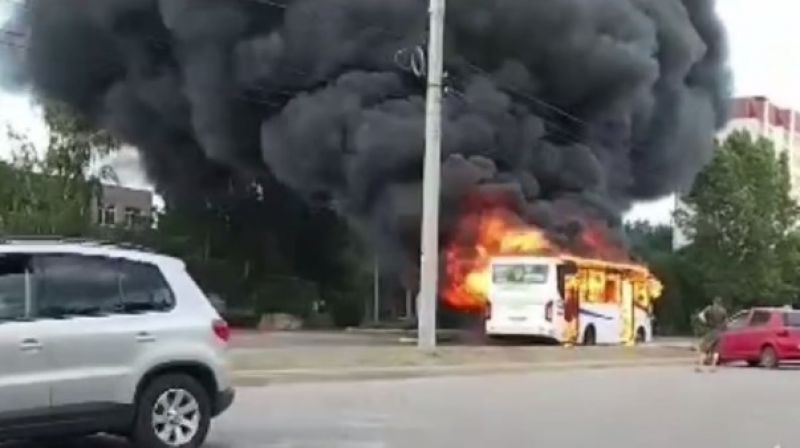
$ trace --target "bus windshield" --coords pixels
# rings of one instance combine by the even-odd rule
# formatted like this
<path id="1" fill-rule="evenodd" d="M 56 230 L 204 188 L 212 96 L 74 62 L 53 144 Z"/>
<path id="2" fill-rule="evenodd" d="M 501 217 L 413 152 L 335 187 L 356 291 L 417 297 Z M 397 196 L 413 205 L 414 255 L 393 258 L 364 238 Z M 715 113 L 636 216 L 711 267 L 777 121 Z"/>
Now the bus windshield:
<path id="1" fill-rule="evenodd" d="M 548 277 L 549 269 L 548 265 L 516 264 L 498 264 L 493 266 L 493 283 L 500 285 L 524 285 L 541 284 L 546 283 Z"/>

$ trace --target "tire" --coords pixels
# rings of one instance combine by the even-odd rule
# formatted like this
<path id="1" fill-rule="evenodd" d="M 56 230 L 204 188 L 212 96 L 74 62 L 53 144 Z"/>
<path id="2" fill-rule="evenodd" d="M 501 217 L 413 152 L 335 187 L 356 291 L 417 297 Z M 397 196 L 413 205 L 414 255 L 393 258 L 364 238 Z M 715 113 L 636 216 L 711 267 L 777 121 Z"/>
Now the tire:
<path id="1" fill-rule="evenodd" d="M 190 376 L 181 374 L 170 374 L 154 378 L 144 389 L 137 402 L 136 417 L 132 434 L 132 438 L 136 447 L 147 448 L 198 448 L 204 443 L 209 431 L 211 410 L 209 394 L 199 382 Z M 180 407 L 188 408 L 181 416 Z M 193 413 L 190 409 L 197 409 Z"/>
<path id="2" fill-rule="evenodd" d="M 594 325 L 588 325 L 584 331 L 583 340 L 583 345 L 588 346 L 592 346 L 596 345 L 596 331 Z"/>
<path id="3" fill-rule="evenodd" d="M 778 366 L 778 361 L 777 354 L 772 346 L 766 346 L 762 348 L 760 358 L 760 365 L 765 368 L 773 369 Z"/>
<path id="4" fill-rule="evenodd" d="M 635 343 L 638 344 L 642 344 L 646 342 L 646 333 L 644 329 L 645 328 L 639 327 L 636 332 L 635 339 Z"/>

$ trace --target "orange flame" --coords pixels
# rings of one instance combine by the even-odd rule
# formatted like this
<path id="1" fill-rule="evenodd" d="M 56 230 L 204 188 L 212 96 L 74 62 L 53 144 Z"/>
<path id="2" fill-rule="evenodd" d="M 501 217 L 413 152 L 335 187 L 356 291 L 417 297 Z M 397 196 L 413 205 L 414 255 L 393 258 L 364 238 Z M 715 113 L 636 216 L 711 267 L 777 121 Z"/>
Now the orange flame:
<path id="1" fill-rule="evenodd" d="M 446 303 L 453 308 L 468 312 L 478 312 L 484 309 L 488 299 L 488 292 L 491 281 L 490 264 L 491 258 L 496 255 L 551 254 L 557 253 L 556 247 L 540 229 L 516 223 L 505 212 L 495 210 L 480 216 L 477 228 L 477 237 L 474 247 L 466 247 L 455 242 L 446 250 L 447 276 L 443 297 Z M 470 233 L 464 229 L 472 222 L 462 222 L 458 230 L 459 234 Z"/>

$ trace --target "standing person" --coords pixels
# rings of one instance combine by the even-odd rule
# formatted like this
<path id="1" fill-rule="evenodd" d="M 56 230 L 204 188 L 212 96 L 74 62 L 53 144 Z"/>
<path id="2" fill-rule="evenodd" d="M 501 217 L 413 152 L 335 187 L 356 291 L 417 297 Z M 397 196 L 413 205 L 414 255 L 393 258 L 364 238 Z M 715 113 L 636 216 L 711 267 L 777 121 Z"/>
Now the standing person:
<path id="1" fill-rule="evenodd" d="M 719 361 L 719 353 L 717 349 L 722 331 L 725 329 L 728 316 L 727 312 L 720 297 L 715 297 L 712 303 L 700 312 L 698 316 L 700 322 L 704 325 L 706 330 L 700 342 L 700 355 L 698 365 L 696 369 L 698 372 L 702 371 L 702 366 L 708 362 L 711 366 L 710 371 L 715 371 Z"/>

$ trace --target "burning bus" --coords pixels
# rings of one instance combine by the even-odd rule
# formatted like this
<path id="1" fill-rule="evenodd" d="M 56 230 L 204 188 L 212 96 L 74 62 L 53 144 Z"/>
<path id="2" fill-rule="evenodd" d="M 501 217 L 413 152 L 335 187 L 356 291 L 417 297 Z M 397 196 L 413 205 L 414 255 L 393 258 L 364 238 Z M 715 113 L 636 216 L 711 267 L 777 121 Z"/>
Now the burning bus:
<path id="1" fill-rule="evenodd" d="M 624 260 L 623 250 L 596 250 L 597 257 L 575 255 L 551 241 L 543 231 L 530 225 L 511 222 L 503 215 L 491 213 L 480 218 L 477 228 L 477 242 L 470 247 L 454 244 L 447 250 L 447 284 L 442 296 L 449 307 L 469 313 L 479 313 L 485 316 L 485 331 L 488 336 L 533 336 L 547 338 L 566 344 L 631 344 L 648 341 L 652 336 L 652 317 L 653 303 L 661 294 L 662 284 L 645 266 Z M 602 247 L 604 239 L 588 237 L 594 248 Z"/>
<path id="2" fill-rule="evenodd" d="M 648 341 L 652 335 L 652 302 L 660 293 L 660 285 L 647 269 L 639 265 L 615 263 L 569 256 L 534 257 L 524 256 L 501 256 L 490 259 L 491 276 L 486 305 L 486 335 L 521 335 L 547 337 L 567 344 L 629 344 Z"/>

